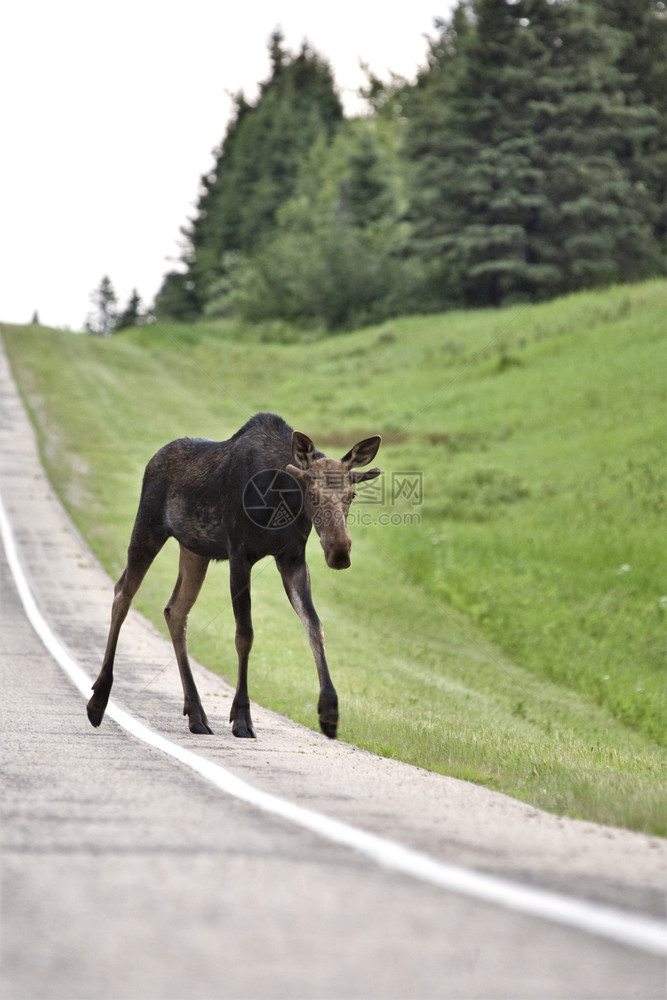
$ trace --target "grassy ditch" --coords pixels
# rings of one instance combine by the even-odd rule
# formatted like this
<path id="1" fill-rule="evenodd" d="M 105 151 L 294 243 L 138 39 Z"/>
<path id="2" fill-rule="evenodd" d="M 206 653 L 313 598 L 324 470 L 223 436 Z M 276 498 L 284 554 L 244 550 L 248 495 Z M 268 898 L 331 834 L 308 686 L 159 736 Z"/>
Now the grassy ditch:
<path id="1" fill-rule="evenodd" d="M 664 441 L 667 283 L 654 282 L 569 297 L 544 305 L 401 319 L 355 333 L 306 341 L 296 331 L 242 330 L 227 322 L 128 331 L 107 340 L 32 327 L 1 328 L 16 378 L 36 424 L 47 471 L 85 537 L 114 578 L 122 569 L 145 462 L 163 442 L 181 435 L 226 438 L 257 410 L 277 411 L 331 455 L 342 454 L 356 439 L 380 432 L 384 439 L 377 463 L 386 471 L 380 489 L 361 490 L 350 517 L 354 566 L 339 575 L 326 569 L 315 538 L 310 559 L 316 605 L 324 621 L 330 660 L 342 707 L 341 738 L 389 756 L 481 783 L 551 810 L 656 833 L 667 834 L 666 540 L 667 470 Z M 251 667 L 251 694 L 256 700 L 316 727 L 317 678 L 300 624 L 289 608 L 274 568 L 267 561 L 255 567 L 253 588 L 256 640 Z M 212 567 L 190 626 L 192 654 L 233 681 L 236 668 L 225 565 Z M 158 625 L 176 573 L 176 545 L 169 543 L 142 587 L 137 603 Z"/>

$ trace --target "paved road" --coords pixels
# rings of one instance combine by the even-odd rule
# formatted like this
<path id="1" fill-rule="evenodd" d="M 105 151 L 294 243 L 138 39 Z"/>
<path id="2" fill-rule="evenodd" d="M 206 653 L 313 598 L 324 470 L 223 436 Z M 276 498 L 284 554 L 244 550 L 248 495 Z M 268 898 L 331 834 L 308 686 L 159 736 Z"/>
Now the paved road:
<path id="1" fill-rule="evenodd" d="M 83 699 L 58 667 L 26 621 L 3 554 L 0 558 L 2 610 L 0 664 L 3 748 L 2 967 L 4 1000 L 60 998 L 117 998 L 350 997 L 663 998 L 666 961 L 644 951 L 458 895 L 383 869 L 360 856 L 219 792 L 182 766 L 133 738 L 108 718 L 97 732 L 87 723 Z M 189 735 L 180 713 L 182 698 L 169 647 L 151 626 L 134 613 L 127 622 L 113 697 L 159 734 L 216 762 L 258 787 L 453 863 L 591 900 L 664 918 L 665 842 L 549 816 L 495 793 L 365 754 L 257 708 L 258 741 L 235 741 L 224 722 L 230 691 L 220 679 L 200 670 L 200 687 L 217 735 L 204 739 Z M 80 663 L 96 673 L 108 621 L 110 583 L 86 550 L 43 479 L 29 428 L 0 358 L 0 489 L 14 529 L 22 565 L 44 618 Z"/>

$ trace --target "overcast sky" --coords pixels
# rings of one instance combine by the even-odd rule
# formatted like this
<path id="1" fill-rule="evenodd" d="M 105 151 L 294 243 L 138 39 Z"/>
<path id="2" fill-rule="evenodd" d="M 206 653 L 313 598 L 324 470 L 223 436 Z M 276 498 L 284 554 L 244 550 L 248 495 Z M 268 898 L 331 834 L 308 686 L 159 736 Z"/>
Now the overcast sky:
<path id="1" fill-rule="evenodd" d="M 0 18 L 0 322 L 28 323 L 36 309 L 42 324 L 80 329 L 91 307 L 89 296 L 105 273 L 110 276 L 123 306 L 135 286 L 146 304 L 151 301 L 179 252 L 179 228 L 193 212 L 200 177 L 212 164 L 211 151 L 223 137 L 232 107 L 229 94 L 243 90 L 248 98 L 256 97 L 256 85 L 270 74 L 267 47 L 270 34 L 279 25 L 292 51 L 306 38 L 331 64 L 347 113 L 359 108 L 355 95 L 364 78 L 359 64 L 364 61 L 383 79 L 392 71 L 411 78 L 424 61 L 435 16 L 446 16 L 453 0 L 417 0 L 392 6 L 378 0 L 252 2 L 144 0 L 23 0 L 4 4 Z"/>

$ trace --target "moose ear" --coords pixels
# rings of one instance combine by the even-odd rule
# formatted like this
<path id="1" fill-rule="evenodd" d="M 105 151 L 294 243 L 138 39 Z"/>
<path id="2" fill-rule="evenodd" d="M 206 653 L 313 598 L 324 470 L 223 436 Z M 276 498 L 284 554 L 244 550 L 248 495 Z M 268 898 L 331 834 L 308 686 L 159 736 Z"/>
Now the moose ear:
<path id="1" fill-rule="evenodd" d="M 307 436 L 295 430 L 292 436 L 292 455 L 296 463 L 304 469 L 309 469 L 315 460 L 315 448 L 311 439 Z"/>
<path id="2" fill-rule="evenodd" d="M 375 456 L 381 443 L 381 436 L 377 435 L 357 443 L 341 460 L 342 465 L 349 469 L 369 464 Z"/>
<path id="3" fill-rule="evenodd" d="M 381 473 L 380 468 L 374 468 L 364 472 L 350 472 L 350 481 L 353 483 L 358 483 L 378 477 Z"/>

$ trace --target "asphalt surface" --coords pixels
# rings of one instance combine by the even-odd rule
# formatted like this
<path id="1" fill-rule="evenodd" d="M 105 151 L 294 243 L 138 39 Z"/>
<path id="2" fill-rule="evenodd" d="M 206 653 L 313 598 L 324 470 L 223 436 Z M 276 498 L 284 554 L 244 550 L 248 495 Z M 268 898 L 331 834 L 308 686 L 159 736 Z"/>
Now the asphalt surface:
<path id="1" fill-rule="evenodd" d="M 96 731 L 87 722 L 84 700 L 44 647 L 26 618 L 3 554 L 0 558 L 2 723 L 2 993 L 5 1000 L 60 998 L 143 998 L 312 997 L 664 998 L 666 959 L 547 919 L 530 917 L 390 872 L 356 853 L 222 793 L 183 766 L 132 737 L 108 718 Z M 231 692 L 221 679 L 197 667 L 198 684 L 216 735 L 192 737 L 181 714 L 182 694 L 170 646 L 146 621 L 132 612 L 122 632 L 113 699 L 160 735 L 221 765 L 256 787 L 454 864 L 569 896 L 664 919 L 667 852 L 665 841 L 555 817 L 484 789 L 380 758 L 312 732 L 257 707 L 253 709 L 258 740 L 234 740 L 226 722 Z M 30 428 L 0 352 L 0 488 L 26 578 L 50 628 L 92 677 L 97 673 L 106 637 L 112 586 L 71 525 L 42 474 Z"/>

